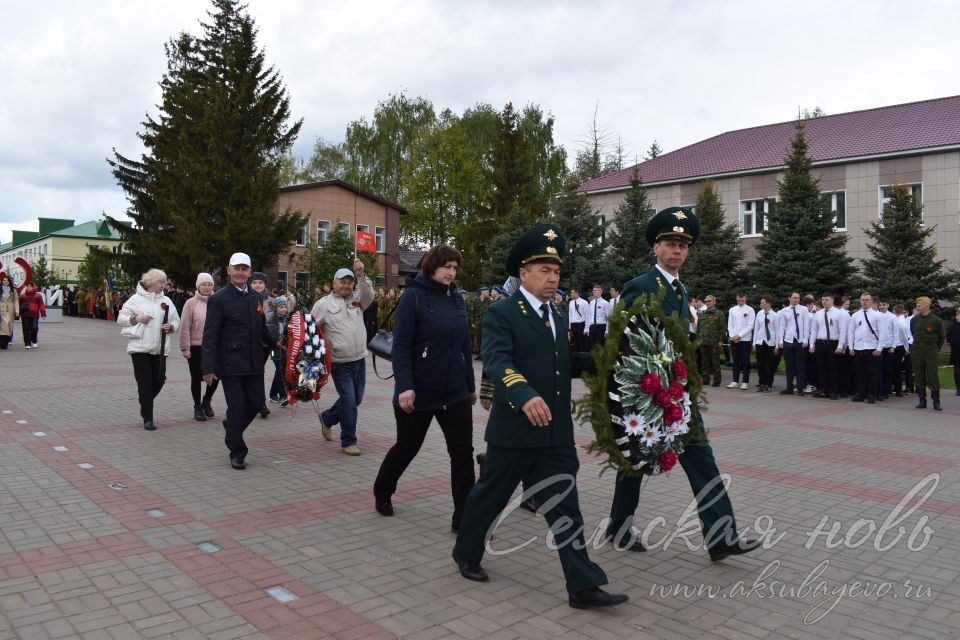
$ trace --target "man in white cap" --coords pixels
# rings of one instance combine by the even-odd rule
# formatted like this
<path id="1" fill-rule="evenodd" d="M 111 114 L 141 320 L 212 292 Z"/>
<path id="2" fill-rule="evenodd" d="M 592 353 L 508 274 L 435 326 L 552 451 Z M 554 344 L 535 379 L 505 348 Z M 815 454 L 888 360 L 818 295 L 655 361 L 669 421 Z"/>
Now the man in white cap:
<path id="1" fill-rule="evenodd" d="M 216 378 L 221 380 L 227 405 L 226 419 L 222 422 L 226 432 L 225 443 L 229 450 L 232 469 L 245 469 L 245 460 L 248 450 L 242 435 L 264 404 L 263 350 L 273 342 L 264 317 L 257 309 L 260 297 L 252 294 L 247 283 L 252 271 L 250 257 L 244 253 L 233 253 L 226 268 L 230 283 L 211 296 L 208 305 L 202 341 L 202 369 L 204 381 L 210 386 Z"/>
<path id="2" fill-rule="evenodd" d="M 319 416 L 322 434 L 327 441 L 332 440 L 332 427 L 341 424 L 341 448 L 345 454 L 356 456 L 362 454 L 357 444 L 356 431 L 358 408 L 362 401 L 365 387 L 365 371 L 367 350 L 366 329 L 364 324 L 363 311 L 374 299 L 373 283 L 365 276 L 363 263 L 358 259 L 353 262 L 353 271 L 342 267 L 335 274 L 331 293 L 317 300 L 310 313 L 323 331 L 330 350 L 332 366 L 331 375 L 339 397 L 333 405 Z M 355 291 L 355 282 L 359 285 Z"/>

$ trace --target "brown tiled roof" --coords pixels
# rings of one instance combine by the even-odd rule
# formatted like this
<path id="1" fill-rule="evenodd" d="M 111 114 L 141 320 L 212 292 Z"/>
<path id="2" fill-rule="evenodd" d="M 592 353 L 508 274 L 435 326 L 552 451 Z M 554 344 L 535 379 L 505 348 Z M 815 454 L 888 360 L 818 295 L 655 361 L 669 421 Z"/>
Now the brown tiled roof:
<path id="1" fill-rule="evenodd" d="M 949 97 L 813 118 L 804 121 L 809 153 L 816 164 L 866 157 L 904 154 L 918 150 L 960 146 L 960 96 Z M 794 120 L 770 125 L 727 132 L 636 165 L 642 181 L 646 184 L 681 181 L 735 173 L 781 168 L 795 134 Z M 616 190 L 628 186 L 635 168 L 629 168 L 582 183 L 580 191 Z"/>

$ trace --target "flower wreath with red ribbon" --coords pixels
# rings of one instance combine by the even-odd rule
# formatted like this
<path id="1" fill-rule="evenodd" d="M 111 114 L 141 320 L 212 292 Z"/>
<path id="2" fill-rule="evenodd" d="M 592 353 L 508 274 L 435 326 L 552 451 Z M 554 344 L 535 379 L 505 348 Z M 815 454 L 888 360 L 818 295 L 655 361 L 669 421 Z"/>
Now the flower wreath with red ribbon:
<path id="1" fill-rule="evenodd" d="M 320 396 L 320 389 L 327 383 L 331 367 L 331 358 L 328 346 L 322 331 L 310 314 L 297 309 L 288 319 L 284 341 L 287 353 L 283 376 L 289 403 L 294 405 L 297 401 L 318 400 Z"/>

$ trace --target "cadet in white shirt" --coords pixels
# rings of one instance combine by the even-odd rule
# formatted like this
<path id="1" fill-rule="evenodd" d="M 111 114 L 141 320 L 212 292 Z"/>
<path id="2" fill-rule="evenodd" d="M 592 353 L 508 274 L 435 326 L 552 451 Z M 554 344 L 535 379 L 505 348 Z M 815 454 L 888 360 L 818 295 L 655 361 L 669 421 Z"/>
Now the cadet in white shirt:
<path id="1" fill-rule="evenodd" d="M 779 393 L 786 395 L 796 392 L 797 396 L 803 396 L 806 383 L 805 360 L 809 330 L 810 313 L 805 307 L 800 305 L 800 292 L 792 292 L 790 296 L 790 305 L 779 312 L 779 337 L 777 350 L 782 351 L 786 366 L 786 388 Z"/>
<path id="2" fill-rule="evenodd" d="M 772 310 L 773 299 L 768 294 L 761 298 L 761 309 L 755 316 L 753 335 L 753 343 L 756 354 L 758 381 L 758 392 L 771 392 L 773 379 L 776 370 L 775 359 L 775 351 L 778 341 L 778 314 Z"/>
<path id="3" fill-rule="evenodd" d="M 880 313 L 872 308 L 872 295 L 865 291 L 860 298 L 860 309 L 852 314 L 846 334 L 847 338 L 847 345 L 856 367 L 857 389 L 855 395 L 850 399 L 854 402 L 862 402 L 866 400 L 870 405 L 876 402 L 877 376 L 881 354 L 881 346 L 889 339 L 884 333 L 888 327 Z"/>
<path id="4" fill-rule="evenodd" d="M 576 352 L 580 352 L 588 350 L 587 348 L 585 335 L 586 315 L 589 303 L 580 297 L 580 292 L 578 288 L 570 288 L 570 300 L 568 306 L 568 312 L 569 324 L 572 340 L 572 349 Z"/>
<path id="5" fill-rule="evenodd" d="M 897 317 L 900 335 L 903 346 L 903 350 L 902 355 L 899 360 L 899 370 L 895 374 L 897 389 L 902 390 L 906 393 L 913 393 L 913 374 L 910 353 L 913 338 L 910 327 L 910 317 L 904 304 L 899 304 L 894 307 L 894 312 Z"/>
<path id="6" fill-rule="evenodd" d="M 726 388 L 739 388 L 746 391 L 749 387 L 750 367 L 750 358 L 754 329 L 755 313 L 752 307 L 746 304 L 746 292 L 738 291 L 736 296 L 737 305 L 731 307 L 728 313 L 728 325 L 727 330 L 730 341 L 730 345 L 733 367 L 733 380 Z"/>
<path id="7" fill-rule="evenodd" d="M 598 345 L 602 344 L 607 330 L 607 318 L 611 309 L 610 303 L 603 299 L 602 295 L 603 287 L 596 283 L 593 288 L 593 295 L 589 303 L 586 318 L 586 323 L 584 334 L 589 336 L 591 348 Z"/>
<path id="8" fill-rule="evenodd" d="M 832 400 L 837 400 L 839 392 L 839 359 L 844 350 L 840 345 L 846 343 L 846 333 L 849 316 L 844 312 L 834 306 L 834 298 L 832 294 L 823 294 L 821 300 L 823 308 L 815 313 L 810 324 L 810 332 L 808 337 L 809 351 L 816 359 L 820 386 L 814 397 L 828 397 Z"/>
<path id="9" fill-rule="evenodd" d="M 881 366 L 877 400 L 883 400 L 888 398 L 894 388 L 896 366 L 895 361 L 897 347 L 899 346 L 902 354 L 903 343 L 900 337 L 899 324 L 896 318 L 889 308 L 889 303 L 886 299 L 878 301 L 878 308 L 887 326 L 887 335 L 889 339 L 883 346 L 881 357 Z"/>

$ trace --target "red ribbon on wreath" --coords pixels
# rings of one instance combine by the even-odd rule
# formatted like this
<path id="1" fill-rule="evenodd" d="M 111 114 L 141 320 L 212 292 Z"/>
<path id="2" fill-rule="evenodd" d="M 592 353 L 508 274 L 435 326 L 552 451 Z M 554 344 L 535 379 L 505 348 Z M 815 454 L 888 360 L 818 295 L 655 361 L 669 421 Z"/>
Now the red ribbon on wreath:
<path id="1" fill-rule="evenodd" d="M 320 327 L 316 326 L 316 334 L 324 343 L 324 352 L 323 357 L 324 373 L 317 378 L 316 390 L 312 391 L 302 389 L 299 385 L 300 372 L 296 369 L 301 360 L 301 353 L 306 345 L 308 340 L 307 321 L 302 311 L 296 311 L 290 315 L 287 325 L 287 356 L 283 374 L 286 383 L 289 403 L 295 404 L 298 399 L 304 400 L 308 399 L 300 394 L 309 393 L 312 400 L 318 400 L 320 396 L 320 389 L 327 383 L 331 366 L 330 348 Z"/>

